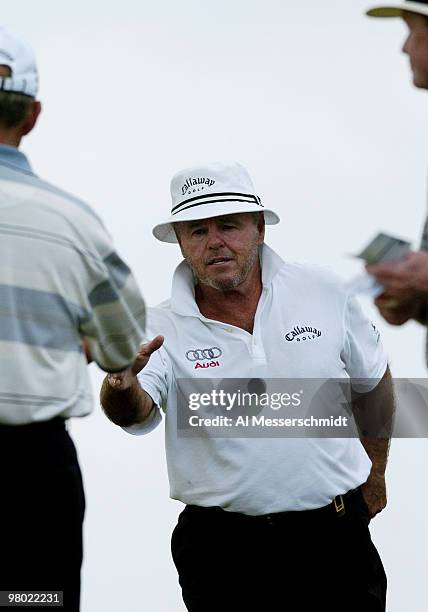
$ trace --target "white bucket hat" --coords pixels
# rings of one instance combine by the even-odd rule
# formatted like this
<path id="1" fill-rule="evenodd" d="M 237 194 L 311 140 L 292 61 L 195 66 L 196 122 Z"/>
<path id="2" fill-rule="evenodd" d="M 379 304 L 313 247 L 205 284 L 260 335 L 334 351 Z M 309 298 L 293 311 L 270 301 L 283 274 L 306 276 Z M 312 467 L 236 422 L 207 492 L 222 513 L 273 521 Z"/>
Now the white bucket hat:
<path id="1" fill-rule="evenodd" d="M 372 8 L 367 11 L 367 15 L 374 17 L 401 17 L 404 11 L 415 13 L 428 16 L 428 0 L 406 0 L 403 2 L 378 6 Z"/>
<path id="2" fill-rule="evenodd" d="M 4 65 L 9 67 L 11 71 L 11 77 L 0 77 L 0 90 L 15 92 L 24 94 L 32 97 L 36 97 L 38 88 L 38 75 L 34 53 L 30 46 L 25 43 L 14 35 L 7 31 L 4 27 L 0 26 L 0 65 Z"/>
<path id="3" fill-rule="evenodd" d="M 172 223 L 210 218 L 230 214 L 249 212 L 263 212 L 266 224 L 271 225 L 279 223 L 279 216 L 271 210 L 264 208 L 247 171 L 242 165 L 236 162 L 216 162 L 205 165 L 186 169 L 175 174 L 171 181 L 171 195 L 172 201 L 171 216 L 164 222 L 155 226 L 152 233 L 161 242 L 178 243 Z"/>

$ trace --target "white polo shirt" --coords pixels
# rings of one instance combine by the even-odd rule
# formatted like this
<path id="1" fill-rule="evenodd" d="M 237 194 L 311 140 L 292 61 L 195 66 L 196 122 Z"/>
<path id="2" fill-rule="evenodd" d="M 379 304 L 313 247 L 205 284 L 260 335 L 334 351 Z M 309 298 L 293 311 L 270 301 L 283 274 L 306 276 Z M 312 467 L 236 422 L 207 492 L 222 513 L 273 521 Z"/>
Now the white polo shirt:
<path id="1" fill-rule="evenodd" d="M 139 381 L 157 405 L 143 425 L 126 428 L 131 434 L 146 434 L 162 421 L 161 406 L 165 416 L 166 451 L 171 497 L 184 503 L 202 506 L 220 506 L 226 510 L 253 515 L 317 508 L 328 504 L 335 497 L 365 482 L 370 472 L 371 463 L 360 441 L 355 438 L 228 438 L 185 438 L 177 436 L 177 380 L 184 378 L 369 378 L 373 388 L 386 371 L 387 360 L 377 333 L 355 300 L 347 295 L 345 287 L 335 275 L 317 266 L 286 263 L 265 244 L 261 250 L 262 280 L 263 287 L 255 317 L 253 335 L 232 325 L 208 319 L 201 315 L 194 298 L 194 282 L 191 270 L 184 260 L 176 269 L 173 279 L 171 299 L 148 311 L 148 339 L 160 334 L 165 335 L 165 343 L 139 375 Z M 221 349 L 221 358 L 193 360 L 195 349 Z M 298 334 L 307 326 L 316 332 L 309 334 Z M 196 363 L 212 365 L 196 369 Z"/>

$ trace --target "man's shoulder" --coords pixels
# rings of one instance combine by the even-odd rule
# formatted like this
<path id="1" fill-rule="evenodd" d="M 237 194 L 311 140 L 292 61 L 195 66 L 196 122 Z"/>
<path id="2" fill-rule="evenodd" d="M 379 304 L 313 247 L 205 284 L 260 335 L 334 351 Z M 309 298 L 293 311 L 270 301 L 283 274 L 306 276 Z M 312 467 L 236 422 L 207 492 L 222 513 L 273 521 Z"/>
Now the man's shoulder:
<path id="1" fill-rule="evenodd" d="M 166 314 L 172 312 L 171 305 L 171 299 L 169 298 L 154 306 L 148 307 L 148 311 L 153 311 L 154 313 L 158 313 L 157 312 Z"/>
<path id="2" fill-rule="evenodd" d="M 347 294 L 347 285 L 343 278 L 333 270 L 327 266 L 317 264 L 302 262 L 285 262 L 281 268 L 275 280 L 279 283 L 290 286 L 290 284 L 296 287 L 305 287 L 309 291 L 316 288 L 321 290 L 323 289 L 335 292 L 343 296 Z"/>
<path id="3" fill-rule="evenodd" d="M 146 314 L 146 331 L 148 336 L 153 336 L 158 334 L 169 335 L 175 330 L 179 329 L 178 315 L 174 313 L 171 307 L 171 299 L 168 299 L 154 306 L 147 307 Z"/>
<path id="4" fill-rule="evenodd" d="M 171 299 L 168 299 L 160 303 L 155 306 L 151 306 L 147 307 L 147 314 L 150 319 L 154 321 L 164 321 L 173 319 L 175 315 L 171 307 Z"/>
<path id="5" fill-rule="evenodd" d="M 0 200 L 8 203 L 8 216 L 11 222 L 22 220 L 31 225 L 33 231 L 43 232 L 47 237 L 47 231 L 59 240 L 66 241 L 82 251 L 99 255 L 103 258 L 109 256 L 112 251 L 111 241 L 102 221 L 94 211 L 87 203 L 71 194 L 33 175 L 28 175 L 2 169 L 0 174 L 1 194 Z M 10 206 L 15 202 L 16 206 Z"/>
<path id="6" fill-rule="evenodd" d="M 53 198 L 57 198 L 68 203 L 70 205 L 69 212 L 73 212 L 86 215 L 97 225 L 104 225 L 101 219 L 95 211 L 87 202 L 71 193 L 56 186 L 46 181 L 40 180 L 39 188 L 51 194 Z"/>
<path id="7" fill-rule="evenodd" d="M 2 166 L 0 168 L 0 179 L 6 191 L 17 197 L 32 194 L 32 197 L 36 202 L 42 198 L 37 196 L 45 196 L 46 201 L 52 203 L 61 201 L 70 205 L 70 211 L 77 210 L 86 214 L 101 222 L 101 220 L 92 208 L 85 201 L 69 192 L 33 174 L 20 172 L 13 169 Z"/>

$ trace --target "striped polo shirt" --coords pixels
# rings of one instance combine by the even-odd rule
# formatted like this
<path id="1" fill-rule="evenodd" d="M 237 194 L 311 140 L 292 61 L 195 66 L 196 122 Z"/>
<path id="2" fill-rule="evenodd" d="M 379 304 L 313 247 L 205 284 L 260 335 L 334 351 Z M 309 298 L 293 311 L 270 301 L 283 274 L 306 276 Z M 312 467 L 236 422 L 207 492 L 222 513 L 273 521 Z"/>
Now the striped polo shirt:
<path id="1" fill-rule="evenodd" d="M 25 156 L 14 147 L 0 144 L 0 423 L 16 425 L 62 417 L 83 416 L 89 413 L 93 406 L 85 357 L 82 347 L 82 338 L 87 337 L 93 360 L 106 372 L 122 371 L 132 363 L 143 336 L 145 312 L 144 303 L 131 272 L 115 251 L 110 237 L 100 220 L 88 205 L 42 180 L 34 174 Z"/>

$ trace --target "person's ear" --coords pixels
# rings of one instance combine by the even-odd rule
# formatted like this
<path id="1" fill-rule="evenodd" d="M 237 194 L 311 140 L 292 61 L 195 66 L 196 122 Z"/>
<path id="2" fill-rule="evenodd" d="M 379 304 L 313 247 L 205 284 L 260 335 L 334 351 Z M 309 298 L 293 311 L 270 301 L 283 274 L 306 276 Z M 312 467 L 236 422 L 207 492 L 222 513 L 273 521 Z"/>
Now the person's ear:
<path id="1" fill-rule="evenodd" d="M 34 101 L 29 110 L 27 116 L 22 125 L 21 132 L 23 136 L 27 135 L 35 126 L 42 109 L 42 104 L 38 101 Z"/>

